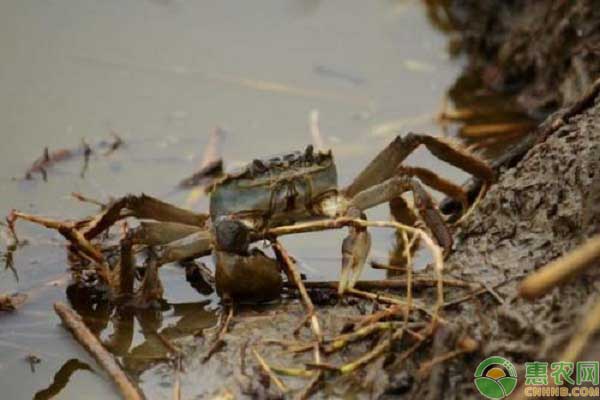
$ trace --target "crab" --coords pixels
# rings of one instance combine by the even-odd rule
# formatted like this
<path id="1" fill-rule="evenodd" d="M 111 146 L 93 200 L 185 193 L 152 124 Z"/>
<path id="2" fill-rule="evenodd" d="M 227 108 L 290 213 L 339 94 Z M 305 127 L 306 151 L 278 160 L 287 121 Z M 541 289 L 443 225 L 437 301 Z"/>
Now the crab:
<path id="1" fill-rule="evenodd" d="M 423 168 L 403 166 L 403 161 L 418 147 L 423 145 L 434 155 L 489 184 L 494 180 L 494 173 L 487 163 L 456 144 L 434 136 L 410 133 L 404 136 L 398 136 L 378 154 L 347 187 L 338 186 L 336 165 L 331 151 L 316 151 L 311 144 L 304 150 L 252 161 L 244 167 L 219 177 L 210 190 L 209 213 L 196 213 L 145 195 L 129 195 L 115 201 L 96 217 L 62 227 L 61 233 L 74 244 L 80 254 L 99 263 L 104 263 L 103 256 L 91 242 L 118 221 L 131 216 L 143 221 L 127 235 L 128 244 L 154 248 L 158 265 L 210 255 L 214 255 L 216 289 L 221 298 L 245 302 L 263 302 L 279 297 L 282 286 L 281 269 L 277 261 L 252 244 L 261 240 L 274 240 L 278 231 L 282 233 L 290 226 L 293 233 L 335 228 L 341 225 L 307 223 L 313 221 L 334 221 L 342 218 L 366 220 L 365 210 L 393 200 L 407 192 L 412 192 L 415 207 L 421 220 L 428 228 L 440 247 L 449 252 L 452 246 L 452 237 L 443 217 L 421 183 L 460 201 L 465 212 L 469 206 L 466 194 L 461 187 Z M 342 261 L 338 292 L 342 294 L 355 285 L 363 269 L 371 247 L 371 237 L 365 225 L 348 224 L 348 234 L 342 242 Z M 17 212 L 12 216 L 43 222 Z M 121 257 L 130 257 L 131 248 L 123 250 Z M 43 224 L 53 228 L 61 228 L 50 224 Z"/>

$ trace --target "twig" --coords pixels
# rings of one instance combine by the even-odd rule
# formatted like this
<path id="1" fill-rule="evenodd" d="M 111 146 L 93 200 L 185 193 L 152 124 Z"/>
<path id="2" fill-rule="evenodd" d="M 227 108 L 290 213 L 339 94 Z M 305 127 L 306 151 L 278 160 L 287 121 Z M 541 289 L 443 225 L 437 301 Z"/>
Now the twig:
<path id="1" fill-rule="evenodd" d="M 350 295 L 384 303 L 389 304 L 393 304 L 402 306 L 407 309 L 408 305 L 407 302 L 403 300 L 388 296 L 373 293 L 359 290 L 352 288 L 354 289 L 348 289 L 346 293 Z M 419 306 L 413 304 L 413 308 L 423 312 L 429 316 L 434 317 L 435 313 L 423 307 Z M 439 317 L 441 322 L 445 321 Z"/>
<path id="2" fill-rule="evenodd" d="M 307 292 L 299 272 L 296 266 L 285 249 L 281 245 L 278 241 L 273 241 L 273 249 L 280 260 L 289 281 L 296 285 L 300 293 L 302 301 L 304 305 L 307 317 L 310 321 L 313 333 L 317 342 L 321 344 L 323 337 L 318 319 L 315 313 L 314 306 Z"/>
<path id="3" fill-rule="evenodd" d="M 357 321 L 356 326 L 360 328 L 380 321 L 385 319 L 389 319 L 394 317 L 404 312 L 407 306 L 393 305 L 392 306 L 368 315 L 364 316 L 357 317 Z"/>
<path id="4" fill-rule="evenodd" d="M 399 279 L 393 278 L 391 279 L 380 280 L 358 281 L 355 283 L 354 287 L 360 290 L 374 290 L 378 289 L 382 290 L 391 289 L 398 289 L 407 287 L 409 283 L 408 279 Z M 334 281 L 304 281 L 305 288 L 316 289 L 337 289 L 338 282 Z M 445 286 L 454 287 L 473 289 L 481 288 L 481 285 L 477 283 L 473 283 L 455 279 L 443 279 L 442 281 Z M 416 277 L 411 281 L 413 287 L 437 287 L 438 283 L 438 280 L 434 278 Z"/>
<path id="5" fill-rule="evenodd" d="M 42 225 L 50 229 L 55 229 L 81 251 L 97 263 L 102 265 L 104 262 L 104 258 L 101 252 L 92 245 L 79 231 L 75 229 L 75 223 L 57 221 L 42 217 L 24 213 L 13 210 L 11 213 L 15 220 L 18 218 Z"/>
<path id="6" fill-rule="evenodd" d="M 295 400 L 305 400 L 309 398 L 317 389 L 323 377 L 323 371 L 319 370 L 312 378 L 304 388 L 295 398 Z"/>
<path id="7" fill-rule="evenodd" d="M 54 306 L 55 311 L 76 339 L 96 360 L 108 374 L 124 398 L 128 400 L 139 400 L 144 399 L 143 393 L 139 389 L 129 378 L 119 365 L 114 356 L 105 349 L 99 341 L 84 323 L 81 317 L 72 309 L 63 303 L 57 301 Z"/>
<path id="8" fill-rule="evenodd" d="M 71 195 L 74 198 L 82 202 L 90 203 L 98 206 L 102 209 L 104 209 L 108 206 L 106 204 L 101 202 L 101 201 L 88 197 L 78 192 L 72 192 Z"/>
<path id="9" fill-rule="evenodd" d="M 225 344 L 224 339 L 223 339 L 228 330 L 230 323 L 234 313 L 234 305 L 232 304 L 227 305 L 228 311 L 225 317 L 222 316 L 218 332 L 217 333 L 206 355 L 203 357 L 202 362 L 203 363 L 207 362 L 212 356 L 215 353 Z"/>
<path id="10" fill-rule="evenodd" d="M 388 322 L 380 322 L 362 327 L 353 332 L 344 334 L 325 341 L 329 344 L 324 347 L 324 352 L 328 354 L 332 353 L 341 349 L 350 343 L 363 339 L 377 332 L 394 329 L 400 327 L 400 324 L 408 327 L 407 323 L 395 321 L 390 321 Z"/>
<path id="11" fill-rule="evenodd" d="M 85 173 L 86 173 L 89 166 L 90 155 L 91 156 L 93 152 L 90 146 L 86 143 L 84 139 L 82 139 L 82 145 L 84 160 L 81 172 L 80 171 L 80 176 L 82 179 L 85 177 Z"/>
<path id="12" fill-rule="evenodd" d="M 535 127 L 532 122 L 516 122 L 514 123 L 498 123 L 488 124 L 466 125 L 461 128 L 460 133 L 463 136 L 471 138 L 487 138 L 491 136 L 494 136 L 510 134 L 515 132 L 519 132 L 524 134 Z"/>
<path id="13" fill-rule="evenodd" d="M 274 374 L 272 370 L 266 362 L 254 348 L 252 348 L 252 351 L 259 364 L 263 370 L 269 377 L 272 382 L 276 385 L 283 394 L 287 393 L 287 388 L 285 384 Z"/>
<path id="14" fill-rule="evenodd" d="M 175 363 L 176 363 L 174 371 L 173 395 L 173 400 L 180 400 L 181 398 L 181 384 L 180 380 L 181 362 L 181 356 L 177 356 Z"/>
<path id="15" fill-rule="evenodd" d="M 372 260 L 370 263 L 371 268 L 376 269 L 381 269 L 385 270 L 394 271 L 405 272 L 406 268 L 402 266 L 400 266 L 389 264 L 385 264 Z"/>
<path id="16" fill-rule="evenodd" d="M 276 366 L 271 365 L 270 367 L 276 374 L 294 377 L 299 377 L 306 378 L 313 377 L 316 372 L 308 370 L 304 368 L 292 368 Z"/>

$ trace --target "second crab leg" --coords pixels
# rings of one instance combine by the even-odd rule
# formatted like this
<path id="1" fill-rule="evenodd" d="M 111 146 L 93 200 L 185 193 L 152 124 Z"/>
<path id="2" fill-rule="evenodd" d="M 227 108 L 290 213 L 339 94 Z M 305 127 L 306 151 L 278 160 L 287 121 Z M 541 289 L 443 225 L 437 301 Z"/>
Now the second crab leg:
<path id="1" fill-rule="evenodd" d="M 488 183 L 494 179 L 494 172 L 487 163 L 460 147 L 444 139 L 427 135 L 410 133 L 403 137 L 398 136 L 372 160 L 370 164 L 364 169 L 344 191 L 347 197 L 353 197 L 368 188 L 389 179 L 397 173 L 396 169 L 418 146 L 423 145 L 436 157 Z M 423 179 L 425 183 L 450 195 L 457 195 L 462 203 L 467 196 L 462 194 L 462 189 L 456 185 L 448 186 L 446 181 L 436 177 L 425 170 L 420 168 L 404 169 L 412 175 Z M 450 193 L 443 190 L 448 189 Z"/>
<path id="2" fill-rule="evenodd" d="M 350 202 L 350 207 L 355 207 L 361 210 L 365 210 L 380 204 L 391 201 L 409 190 L 413 193 L 415 205 L 418 210 L 421 217 L 434 236 L 437 242 L 448 252 L 452 246 L 452 236 L 443 219 L 429 195 L 417 181 L 407 176 L 396 176 L 360 192 L 353 197 Z"/>
<path id="3" fill-rule="evenodd" d="M 209 217 L 208 214 L 195 213 L 161 201 L 153 197 L 142 194 L 138 196 L 132 195 L 126 196 L 112 203 L 109 207 L 96 217 L 89 222 L 82 230 L 83 235 L 89 240 L 92 239 L 122 218 L 131 217 L 136 217 L 140 219 L 147 219 L 166 222 L 171 222 L 200 227 L 204 227 Z"/>

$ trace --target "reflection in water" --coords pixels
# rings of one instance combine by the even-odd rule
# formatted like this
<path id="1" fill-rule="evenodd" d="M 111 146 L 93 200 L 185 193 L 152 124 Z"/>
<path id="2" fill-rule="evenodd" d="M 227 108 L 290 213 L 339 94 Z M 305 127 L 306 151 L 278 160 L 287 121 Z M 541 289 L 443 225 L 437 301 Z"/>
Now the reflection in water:
<path id="1" fill-rule="evenodd" d="M 92 368 L 88 364 L 76 359 L 70 359 L 63 365 L 55 375 L 52 383 L 48 388 L 38 391 L 34 396 L 34 400 L 44 400 L 53 398 L 61 392 L 67 385 L 71 377 L 76 371 L 81 370 L 93 372 Z"/>
<path id="2" fill-rule="evenodd" d="M 102 341 L 104 346 L 116 356 L 120 358 L 125 369 L 133 376 L 138 376 L 146 370 L 158 363 L 170 360 L 169 348 L 164 341 L 172 342 L 183 337 L 193 335 L 204 329 L 214 326 L 217 318 L 214 312 L 207 310 L 210 300 L 200 302 L 173 304 L 164 303 L 160 309 L 136 309 L 115 307 L 104 298 L 89 290 L 76 285 L 72 285 L 67 288 L 67 296 L 72 306 L 82 317 L 85 323 L 97 336 L 102 337 L 105 332 L 111 332 L 107 339 Z M 141 343 L 134 346 L 135 328 L 137 323 L 140 328 L 140 332 L 144 339 Z M 165 319 L 175 324 L 165 325 Z"/>
<path id="3" fill-rule="evenodd" d="M 481 69 L 466 69 L 448 91 L 448 97 L 454 104 L 454 113 L 458 116 L 454 120 L 459 123 L 456 132 L 466 143 L 471 145 L 475 148 L 481 149 L 488 158 L 493 159 L 499 156 L 510 146 L 524 137 L 526 133 L 534 127 L 536 121 L 524 113 L 510 93 L 501 93 L 492 91 L 484 84 Z"/>

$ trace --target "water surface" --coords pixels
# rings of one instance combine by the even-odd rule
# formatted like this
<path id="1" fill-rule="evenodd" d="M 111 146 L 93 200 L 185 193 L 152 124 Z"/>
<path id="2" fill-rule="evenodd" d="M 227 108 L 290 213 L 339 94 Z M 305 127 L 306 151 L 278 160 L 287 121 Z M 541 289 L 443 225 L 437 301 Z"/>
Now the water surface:
<path id="1" fill-rule="evenodd" d="M 47 0 L 9 0 L 0 3 L 0 47 L 3 51 L 0 75 L 1 188 L 0 210 L 17 209 L 55 217 L 80 217 L 95 211 L 94 207 L 74 201 L 68 194 L 74 190 L 104 201 L 111 197 L 143 192 L 159 196 L 180 205 L 185 203 L 187 192 L 172 193 L 175 184 L 194 170 L 212 129 L 219 126 L 228 131 L 223 155 L 230 168 L 257 157 L 305 147 L 310 141 L 308 122 L 311 110 L 319 111 L 321 132 L 335 153 L 342 184 L 347 184 L 367 162 L 397 134 L 411 130 L 442 134 L 435 120 L 443 96 L 461 72 L 462 60 L 450 58 L 446 50 L 447 39 L 428 19 L 424 4 L 417 1 L 304 0 L 232 1 L 139 0 L 135 1 Z M 58 392 L 58 398 L 117 398 L 96 364 L 60 325 L 50 305 L 65 298 L 67 264 L 63 238 L 53 232 L 20 222 L 17 229 L 30 243 L 14 253 L 18 282 L 10 270 L 0 274 L 0 292 L 27 291 L 31 293 L 28 303 L 15 314 L 0 316 L 0 386 L 6 399 L 47 398 Z M 145 360 L 165 354 L 150 332 L 157 329 L 175 337 L 214 324 L 215 296 L 203 297 L 188 286 L 177 266 L 165 266 L 161 271 L 168 305 L 162 313 L 109 320 L 110 310 L 87 309 L 88 321 L 132 372 L 142 372 Z M 77 147 L 83 137 L 91 144 L 110 137 L 116 131 L 128 145 L 109 156 L 93 155 L 86 178 L 80 179 L 81 159 L 66 162 L 49 171 L 48 182 L 17 180 L 45 148 Z M 327 232 L 284 239 L 284 243 L 302 262 L 310 279 L 335 279 L 340 269 L 339 249 L 344 232 Z M 464 175 L 420 150 L 408 162 L 440 171 L 449 179 L 462 180 Z M 373 257 L 385 260 L 393 244 L 392 232 L 374 231 Z M 30 351 L 42 359 L 33 373 L 24 358 Z M 384 205 L 368 213 L 373 220 L 390 218 Z M 129 337 L 111 339 L 119 322 Z M 207 209 L 205 198 L 193 206 L 198 210 Z M 382 275 L 371 270 L 364 275 L 373 278 Z"/>

